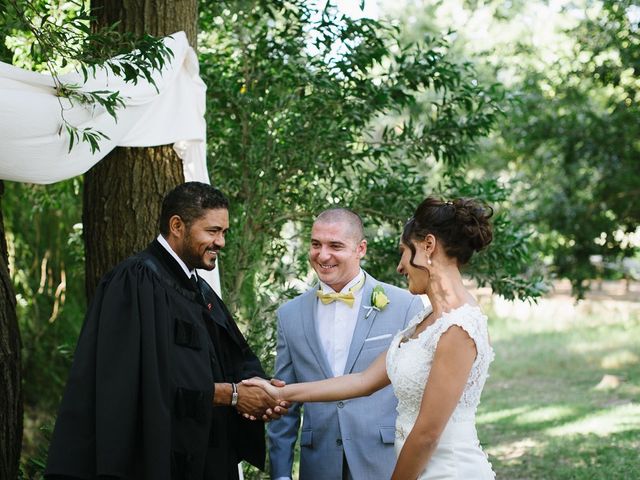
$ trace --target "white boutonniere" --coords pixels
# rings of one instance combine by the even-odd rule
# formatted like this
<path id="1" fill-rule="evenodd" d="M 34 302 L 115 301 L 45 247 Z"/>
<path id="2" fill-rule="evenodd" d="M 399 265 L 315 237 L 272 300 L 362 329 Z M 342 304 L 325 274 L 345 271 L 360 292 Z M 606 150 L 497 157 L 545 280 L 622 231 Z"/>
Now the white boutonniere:
<path id="1" fill-rule="evenodd" d="M 378 312 L 384 309 L 390 302 L 385 292 L 383 287 L 381 285 L 377 285 L 372 292 L 370 301 L 371 305 L 363 307 L 367 309 L 365 317 L 366 320 L 374 310 Z"/>

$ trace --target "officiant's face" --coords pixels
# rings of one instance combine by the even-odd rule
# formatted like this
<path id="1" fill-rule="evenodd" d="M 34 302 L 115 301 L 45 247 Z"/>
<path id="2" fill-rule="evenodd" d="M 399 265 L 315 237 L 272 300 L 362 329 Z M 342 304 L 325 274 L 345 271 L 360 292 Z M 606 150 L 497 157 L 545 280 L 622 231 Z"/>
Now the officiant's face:
<path id="1" fill-rule="evenodd" d="M 211 270 L 215 268 L 216 263 L 216 259 L 220 250 L 225 246 L 225 236 L 229 227 L 228 209 L 222 208 L 216 209 L 206 210 L 203 216 L 195 220 L 186 228 L 179 255 L 185 263 L 191 269 L 196 268 L 200 269 Z"/>
<path id="2" fill-rule="evenodd" d="M 358 274 L 360 269 L 360 261 L 366 253 L 367 242 L 358 238 L 357 232 L 346 222 L 339 221 L 335 222 L 328 222 L 318 221 L 312 226 L 311 243 L 309 256 L 311 265 L 316 272 L 320 280 L 338 292 Z"/>

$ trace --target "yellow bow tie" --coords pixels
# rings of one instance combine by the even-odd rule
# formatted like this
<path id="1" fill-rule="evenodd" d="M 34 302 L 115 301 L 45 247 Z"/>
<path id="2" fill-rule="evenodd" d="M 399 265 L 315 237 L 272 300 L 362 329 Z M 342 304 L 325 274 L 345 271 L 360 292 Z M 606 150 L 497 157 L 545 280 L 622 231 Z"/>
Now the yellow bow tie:
<path id="1" fill-rule="evenodd" d="M 347 293 L 324 293 L 318 289 L 317 295 L 320 300 L 323 304 L 329 304 L 335 301 L 341 301 L 345 303 L 350 307 L 352 307 L 355 301 L 355 295 L 350 291 Z"/>
<path id="2" fill-rule="evenodd" d="M 329 304 L 335 301 L 342 301 L 350 307 L 352 307 L 355 301 L 355 293 L 363 286 L 365 278 L 363 276 L 362 280 L 355 285 L 346 293 L 339 293 L 333 292 L 329 293 L 325 293 L 321 290 L 316 291 L 317 296 L 324 305 Z"/>

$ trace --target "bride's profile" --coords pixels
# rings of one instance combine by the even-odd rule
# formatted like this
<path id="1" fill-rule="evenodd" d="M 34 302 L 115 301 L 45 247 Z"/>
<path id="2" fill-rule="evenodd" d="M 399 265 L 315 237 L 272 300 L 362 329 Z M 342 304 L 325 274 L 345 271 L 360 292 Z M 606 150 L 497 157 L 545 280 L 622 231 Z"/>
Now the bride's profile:
<path id="1" fill-rule="evenodd" d="M 459 199 L 449 203 L 429 196 L 417 208 L 413 216 L 405 225 L 400 243 L 401 258 L 396 271 L 408 278 L 408 289 L 415 294 L 427 294 L 431 305 L 412 320 L 407 328 L 397 333 L 387 352 L 374 361 L 366 371 L 315 382 L 293 384 L 278 388 L 261 379 L 251 379 L 244 382 L 262 386 L 274 397 L 287 401 L 304 402 L 334 401 L 368 395 L 391 383 L 398 399 L 395 446 L 398 457 L 392 480 L 494 479 L 495 475 L 479 443 L 475 426 L 475 414 L 494 353 L 490 344 L 486 318 L 473 296 L 464 286 L 460 268 L 468 263 L 474 253 L 486 247 L 492 241 L 491 209 L 473 199 Z"/>

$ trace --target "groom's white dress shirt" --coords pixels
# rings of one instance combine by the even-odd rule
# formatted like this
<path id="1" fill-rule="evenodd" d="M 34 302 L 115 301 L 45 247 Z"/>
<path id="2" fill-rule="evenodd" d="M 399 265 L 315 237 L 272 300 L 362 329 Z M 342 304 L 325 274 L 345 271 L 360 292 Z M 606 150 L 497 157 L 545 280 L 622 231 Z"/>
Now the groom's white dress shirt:
<path id="1" fill-rule="evenodd" d="M 344 374 L 350 346 L 357 321 L 361 303 L 363 289 L 359 288 L 354 294 L 355 300 L 352 306 L 338 300 L 328 304 L 324 304 L 317 299 L 317 329 L 320 343 L 335 377 Z M 350 289 L 362 282 L 364 278 L 364 273 L 361 269 L 358 274 L 338 293 L 348 293 Z M 334 293 L 333 289 L 320 281 L 320 288 L 325 293 Z"/>

